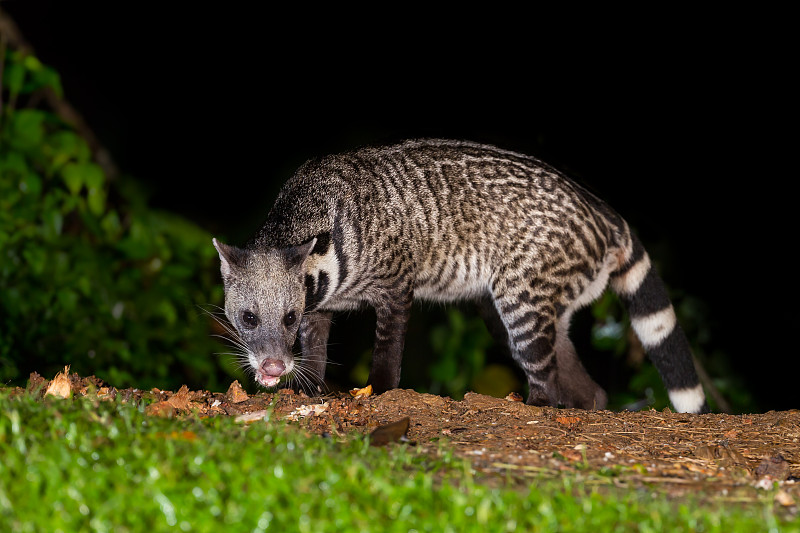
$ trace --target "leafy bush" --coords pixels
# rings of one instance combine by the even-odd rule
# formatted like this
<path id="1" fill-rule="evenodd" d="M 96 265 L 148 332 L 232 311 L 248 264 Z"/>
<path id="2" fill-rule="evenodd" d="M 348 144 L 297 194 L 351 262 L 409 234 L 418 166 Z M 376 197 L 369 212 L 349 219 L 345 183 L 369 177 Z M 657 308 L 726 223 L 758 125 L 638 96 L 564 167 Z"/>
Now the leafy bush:
<path id="1" fill-rule="evenodd" d="M 6 54 L 0 120 L 0 382 L 23 381 L 32 370 L 51 375 L 66 363 L 82 375 L 95 374 L 116 386 L 178 387 L 183 382 L 191 385 L 218 386 L 220 360 L 211 354 L 220 347 L 210 336 L 209 318 L 200 311 L 197 304 L 220 303 L 222 296 L 210 236 L 192 224 L 173 215 L 149 209 L 131 184 L 120 178 L 112 182 L 95 162 L 85 140 L 50 110 L 35 107 L 41 91 L 61 92 L 58 74 L 30 56 L 10 49 Z"/>

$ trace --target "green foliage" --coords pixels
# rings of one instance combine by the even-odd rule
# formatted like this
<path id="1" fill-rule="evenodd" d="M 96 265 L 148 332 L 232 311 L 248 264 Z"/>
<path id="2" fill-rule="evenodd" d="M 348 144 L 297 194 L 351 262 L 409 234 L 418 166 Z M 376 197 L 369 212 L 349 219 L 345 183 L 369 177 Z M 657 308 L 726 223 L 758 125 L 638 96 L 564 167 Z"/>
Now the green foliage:
<path id="1" fill-rule="evenodd" d="M 433 327 L 430 332 L 431 345 L 434 361 L 428 369 L 432 381 L 431 392 L 438 393 L 442 392 L 456 399 L 462 398 L 465 392 L 469 391 L 475 379 L 484 368 L 487 348 L 492 343 L 492 339 L 481 319 L 476 317 L 468 318 L 458 309 L 449 309 L 447 315 L 447 324 L 441 324 Z"/>
<path id="2" fill-rule="evenodd" d="M 121 180 L 110 182 L 101 167 L 94 163 L 88 145 L 72 128 L 46 109 L 32 108 L 35 92 L 47 88 L 61 94 L 58 75 L 34 58 L 15 51 L 6 52 L 3 82 L 3 113 L 0 117 L 0 334 L 0 382 L 22 382 L 32 370 L 51 376 L 66 363 L 83 375 L 95 374 L 118 386 L 177 388 L 182 382 L 206 386 L 215 385 L 219 362 L 212 354 L 219 346 L 210 336 L 209 318 L 199 311 L 198 304 L 219 303 L 222 297 L 214 266 L 215 254 L 208 235 L 193 225 L 169 214 L 148 209 L 133 187 Z"/>
<path id="3" fill-rule="evenodd" d="M 629 322 L 620 301 L 613 292 L 607 290 L 601 297 L 592 304 L 591 313 L 594 320 L 591 332 L 591 342 L 593 347 L 600 351 L 609 352 L 618 357 L 624 354 L 627 347 L 626 334 L 630 326 Z"/>
<path id="4" fill-rule="evenodd" d="M 339 439 L 325 439 L 273 419 L 244 426 L 227 417 L 173 420 L 144 416 L 143 406 L 87 399 L 34 401 L 29 395 L 12 398 L 0 388 L 0 531 L 249 531 L 348 532 L 625 531 L 705 531 L 709 532 L 798 531 L 797 522 L 780 516 L 772 506 L 773 494 L 765 491 L 764 500 L 736 506 L 727 501 L 702 502 L 703 494 L 670 500 L 648 490 L 615 490 L 612 480 L 591 479 L 567 472 L 554 479 L 527 477 L 515 488 L 500 477 L 491 477 L 486 484 L 465 460 L 456 458 L 446 444 L 430 451 L 428 446 L 375 448 L 356 433 Z"/>

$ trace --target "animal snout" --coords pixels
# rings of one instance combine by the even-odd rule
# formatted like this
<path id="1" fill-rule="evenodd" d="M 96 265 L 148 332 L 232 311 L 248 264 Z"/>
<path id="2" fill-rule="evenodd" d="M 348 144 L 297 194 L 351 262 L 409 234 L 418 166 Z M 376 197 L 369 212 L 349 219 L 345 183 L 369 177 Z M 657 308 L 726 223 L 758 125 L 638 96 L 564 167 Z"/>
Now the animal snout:
<path id="1" fill-rule="evenodd" d="M 277 385 L 286 369 L 285 363 L 281 360 L 268 358 L 261 363 L 256 374 L 257 380 L 260 384 L 266 387 L 272 387 Z"/>

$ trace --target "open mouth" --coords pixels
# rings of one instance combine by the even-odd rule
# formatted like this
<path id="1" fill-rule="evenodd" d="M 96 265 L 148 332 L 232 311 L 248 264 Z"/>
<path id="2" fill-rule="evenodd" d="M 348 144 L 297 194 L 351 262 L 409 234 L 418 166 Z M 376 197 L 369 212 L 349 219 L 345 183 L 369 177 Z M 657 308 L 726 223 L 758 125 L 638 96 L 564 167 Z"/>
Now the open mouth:
<path id="1" fill-rule="evenodd" d="M 258 381 L 262 386 L 267 387 L 273 387 L 277 385 L 280 381 L 280 376 L 259 376 Z"/>

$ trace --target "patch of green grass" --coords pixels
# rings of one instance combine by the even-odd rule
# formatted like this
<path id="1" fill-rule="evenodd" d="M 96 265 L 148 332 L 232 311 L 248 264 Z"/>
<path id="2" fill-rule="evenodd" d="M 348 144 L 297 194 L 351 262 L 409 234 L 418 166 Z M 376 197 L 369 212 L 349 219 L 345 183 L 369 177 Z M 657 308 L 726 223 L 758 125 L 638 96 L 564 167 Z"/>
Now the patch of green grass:
<path id="1" fill-rule="evenodd" d="M 84 399 L 36 401 L 27 395 L 12 397 L 0 390 L 0 531 L 173 531 L 388 532 L 615 531 L 736 531 L 799 530 L 794 524 L 778 521 L 769 502 L 745 508 L 709 508 L 691 503 L 676 504 L 642 491 L 619 492 L 599 491 L 572 478 L 533 480 L 530 491 L 488 487 L 476 481 L 468 463 L 453 457 L 444 444 L 435 458 L 416 447 L 398 446 L 375 448 L 356 435 L 342 441 L 322 438 L 276 420 L 244 426 L 229 418 L 172 420 L 145 416 L 142 406 Z"/>

